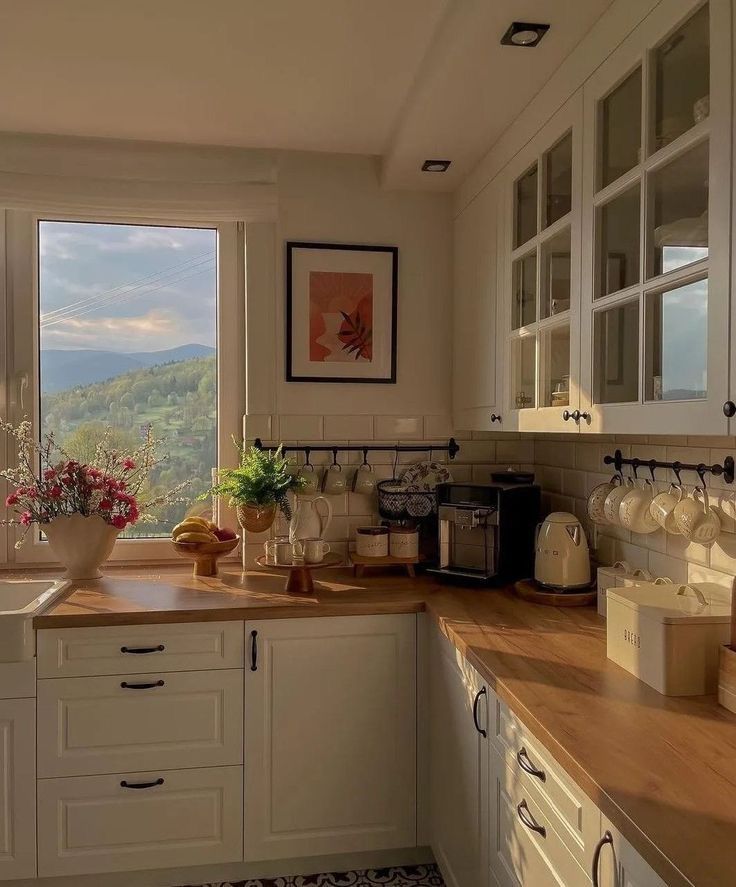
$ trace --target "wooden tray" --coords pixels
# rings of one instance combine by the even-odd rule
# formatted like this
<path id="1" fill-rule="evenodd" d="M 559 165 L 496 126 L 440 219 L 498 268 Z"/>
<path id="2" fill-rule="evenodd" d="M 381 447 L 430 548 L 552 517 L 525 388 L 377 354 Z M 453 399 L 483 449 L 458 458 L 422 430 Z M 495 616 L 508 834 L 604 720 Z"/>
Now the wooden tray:
<path id="1" fill-rule="evenodd" d="M 359 577 L 363 576 L 366 567 L 404 566 L 410 578 L 415 578 L 415 566 L 420 562 L 420 558 L 404 558 L 387 555 L 382 557 L 367 557 L 351 552 L 350 557 L 353 567 L 355 576 Z"/>
<path id="2" fill-rule="evenodd" d="M 267 563 L 265 555 L 258 557 L 255 562 L 262 568 L 277 571 L 288 571 L 288 577 L 285 588 L 287 593 L 298 595 L 314 595 L 314 585 L 311 573 L 315 570 L 338 565 L 342 563 L 342 557 L 335 553 L 328 553 L 320 563 L 291 565 L 275 565 Z"/>
<path id="3" fill-rule="evenodd" d="M 514 585 L 514 592 L 521 598 L 528 601 L 548 606 L 571 607 L 585 606 L 597 603 L 597 590 L 595 586 L 570 592 L 558 591 L 547 589 L 535 580 L 531 579 L 517 581 Z"/>

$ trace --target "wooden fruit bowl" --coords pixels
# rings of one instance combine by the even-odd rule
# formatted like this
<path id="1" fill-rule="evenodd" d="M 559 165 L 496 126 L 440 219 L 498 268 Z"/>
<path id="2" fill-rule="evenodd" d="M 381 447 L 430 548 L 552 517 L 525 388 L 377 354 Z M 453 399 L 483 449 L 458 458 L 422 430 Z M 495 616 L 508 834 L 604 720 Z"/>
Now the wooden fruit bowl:
<path id="1" fill-rule="evenodd" d="M 240 542 L 240 538 L 236 537 L 235 539 L 215 542 L 183 542 L 171 540 L 174 549 L 180 556 L 192 559 L 194 562 L 193 577 L 209 577 L 216 576 L 218 572 L 217 565 L 218 559 L 232 552 Z"/>

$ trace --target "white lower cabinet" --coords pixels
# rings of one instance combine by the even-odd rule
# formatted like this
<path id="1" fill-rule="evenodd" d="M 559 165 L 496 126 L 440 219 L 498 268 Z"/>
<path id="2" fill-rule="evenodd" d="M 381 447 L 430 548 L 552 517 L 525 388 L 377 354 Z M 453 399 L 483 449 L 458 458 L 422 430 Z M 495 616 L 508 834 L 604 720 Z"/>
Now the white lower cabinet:
<path id="1" fill-rule="evenodd" d="M 602 816 L 600 849 L 593 874 L 593 887 L 667 887 L 666 883 L 641 857 L 606 818 Z"/>
<path id="2" fill-rule="evenodd" d="M 242 859 L 242 767 L 219 767 L 215 768 L 145 772 L 40 780 L 38 784 L 38 870 L 41 877 L 234 862 Z"/>
<path id="3" fill-rule="evenodd" d="M 431 766 L 430 777 L 430 823 L 433 851 L 448 887 L 480 887 L 488 884 L 488 780 L 487 776 L 489 705 L 488 690 L 477 673 L 464 659 L 451 642 L 436 629 L 432 632 L 429 661 L 430 695 L 429 736 Z"/>
<path id="4" fill-rule="evenodd" d="M 245 717 L 245 860 L 250 861 L 408 847 L 416 844 L 416 617 L 412 615 L 373 616 L 267 620 L 246 622 Z"/>
<path id="5" fill-rule="evenodd" d="M 35 698 L 0 700 L 0 880 L 31 878 L 36 874 L 35 743 Z"/>

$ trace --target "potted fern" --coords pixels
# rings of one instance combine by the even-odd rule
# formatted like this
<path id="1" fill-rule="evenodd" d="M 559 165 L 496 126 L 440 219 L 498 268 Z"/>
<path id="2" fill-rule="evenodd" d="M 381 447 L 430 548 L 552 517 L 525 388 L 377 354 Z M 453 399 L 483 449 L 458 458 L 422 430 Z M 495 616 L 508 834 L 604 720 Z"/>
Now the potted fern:
<path id="1" fill-rule="evenodd" d="M 243 529 L 254 533 L 267 531 L 274 522 L 277 508 L 281 510 L 287 520 L 291 519 L 291 509 L 287 495 L 289 491 L 299 489 L 303 483 L 302 479 L 291 474 L 288 460 L 283 455 L 281 445 L 275 451 L 260 449 L 254 446 L 247 447 L 234 441 L 240 455 L 238 468 L 222 469 L 218 472 L 218 482 L 200 498 L 211 496 L 227 496 L 230 506 L 235 507 L 239 523 Z"/>

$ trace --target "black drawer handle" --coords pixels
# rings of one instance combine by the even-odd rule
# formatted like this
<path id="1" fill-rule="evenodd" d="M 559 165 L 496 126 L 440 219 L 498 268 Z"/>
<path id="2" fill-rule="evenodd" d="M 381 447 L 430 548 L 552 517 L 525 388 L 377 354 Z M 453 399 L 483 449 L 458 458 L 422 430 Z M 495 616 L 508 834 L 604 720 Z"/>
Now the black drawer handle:
<path id="1" fill-rule="evenodd" d="M 526 800 L 522 800 L 517 806 L 517 813 L 520 820 L 529 830 L 536 832 L 546 839 L 546 828 L 538 824 L 529 811 Z"/>
<path id="2" fill-rule="evenodd" d="M 545 771 L 539 769 L 534 766 L 529 758 L 525 747 L 522 747 L 517 753 L 516 757 L 519 765 L 524 771 L 542 781 L 546 781 L 546 775 Z"/>
<path id="3" fill-rule="evenodd" d="M 137 790 L 146 789 L 162 785 L 164 784 L 164 778 L 158 778 L 157 780 L 145 783 L 129 783 L 125 780 L 121 780 L 120 786 L 124 788 Z"/>
<path id="4" fill-rule="evenodd" d="M 138 655 L 143 654 L 149 654 L 159 652 L 163 652 L 166 647 L 162 644 L 154 647 L 132 647 L 122 646 L 119 651 L 124 654 L 134 654 Z"/>
<path id="5" fill-rule="evenodd" d="M 478 733 L 480 733 L 484 738 L 487 737 L 486 730 L 480 726 L 478 718 L 478 708 L 481 696 L 486 696 L 486 689 L 484 685 L 482 688 L 477 691 L 473 702 L 472 713 L 474 725 Z"/>
<path id="6" fill-rule="evenodd" d="M 152 689 L 158 687 L 163 687 L 165 684 L 164 680 L 159 680 L 155 682 L 145 683 L 130 683 L 125 681 L 121 682 L 120 687 L 124 689 L 141 690 Z"/>
<path id="7" fill-rule="evenodd" d="M 607 830 L 596 845 L 592 862 L 592 881 L 593 887 L 600 887 L 599 878 L 599 866 L 600 858 L 603 848 L 608 844 L 613 845 L 613 837 L 610 831 Z"/>
<path id="8" fill-rule="evenodd" d="M 258 655 L 257 638 L 258 632 L 254 629 L 251 633 L 251 660 L 250 671 L 257 671 L 257 663 Z"/>

